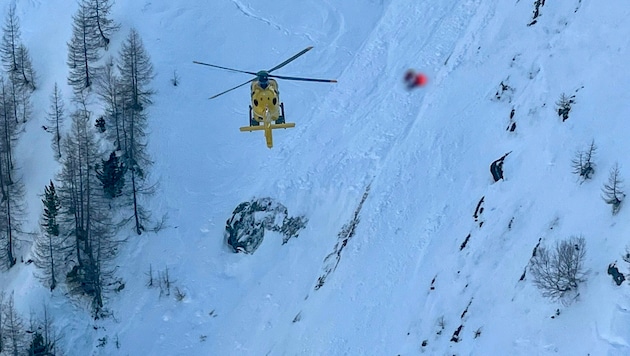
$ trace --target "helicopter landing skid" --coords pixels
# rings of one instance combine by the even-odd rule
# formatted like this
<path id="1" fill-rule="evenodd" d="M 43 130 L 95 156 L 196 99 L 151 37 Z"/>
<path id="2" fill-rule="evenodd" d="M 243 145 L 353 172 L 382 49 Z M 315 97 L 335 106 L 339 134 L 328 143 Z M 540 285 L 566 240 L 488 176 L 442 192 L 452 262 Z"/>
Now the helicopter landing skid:
<path id="1" fill-rule="evenodd" d="M 250 126 L 259 126 L 260 124 L 260 122 L 256 120 L 253 119 L 252 114 L 252 107 L 250 104 L 249 109 L 249 122 Z"/>
<path id="2" fill-rule="evenodd" d="M 283 124 L 285 123 L 285 119 L 284 104 L 280 102 L 281 114 L 275 122 L 277 124 Z"/>

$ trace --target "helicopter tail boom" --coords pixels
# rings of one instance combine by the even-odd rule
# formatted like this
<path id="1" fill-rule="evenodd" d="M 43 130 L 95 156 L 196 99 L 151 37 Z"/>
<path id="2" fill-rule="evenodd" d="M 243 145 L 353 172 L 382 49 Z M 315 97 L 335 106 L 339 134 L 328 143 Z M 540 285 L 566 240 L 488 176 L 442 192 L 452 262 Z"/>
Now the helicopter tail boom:
<path id="1" fill-rule="evenodd" d="M 262 126 L 252 126 L 240 127 L 240 131 L 245 132 L 257 131 L 261 131 L 266 129 L 265 127 L 261 125 Z M 271 124 L 269 127 L 270 129 L 291 128 L 295 127 L 295 123 L 285 123 L 283 124 Z"/>
<path id="2" fill-rule="evenodd" d="M 241 127 L 239 130 L 243 132 L 248 131 L 264 131 L 266 142 L 267 148 L 273 148 L 273 143 L 272 130 L 282 128 L 290 128 L 295 127 L 295 123 L 273 124 L 267 123 L 263 126 L 253 126 Z"/>

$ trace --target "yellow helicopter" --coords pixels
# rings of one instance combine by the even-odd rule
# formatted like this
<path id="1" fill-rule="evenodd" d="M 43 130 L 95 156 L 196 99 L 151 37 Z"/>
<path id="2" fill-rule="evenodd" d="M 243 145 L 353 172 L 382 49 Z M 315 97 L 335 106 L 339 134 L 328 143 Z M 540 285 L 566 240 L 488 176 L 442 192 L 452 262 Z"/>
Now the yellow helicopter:
<path id="1" fill-rule="evenodd" d="M 257 73 L 253 72 L 236 69 L 195 61 L 193 63 L 230 71 L 254 75 L 255 77 L 241 84 L 213 96 L 208 99 L 213 99 L 245 85 L 251 82 L 251 104 L 249 107 L 249 126 L 241 127 L 240 132 L 264 130 L 266 141 L 268 149 L 273 147 L 272 129 L 289 128 L 295 127 L 295 123 L 286 123 L 284 108 L 284 104 L 280 101 L 277 81 L 273 78 L 289 80 L 336 83 L 336 80 L 292 77 L 275 75 L 269 74 L 272 72 L 283 67 L 313 48 L 314 47 L 310 46 L 269 70 L 262 70 Z"/>

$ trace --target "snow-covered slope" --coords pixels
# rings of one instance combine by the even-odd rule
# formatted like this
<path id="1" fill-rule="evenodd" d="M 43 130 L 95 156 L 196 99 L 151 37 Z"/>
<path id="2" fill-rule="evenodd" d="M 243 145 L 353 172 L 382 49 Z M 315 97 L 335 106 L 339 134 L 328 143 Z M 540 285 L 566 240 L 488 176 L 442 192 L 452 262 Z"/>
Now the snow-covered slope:
<path id="1" fill-rule="evenodd" d="M 628 354 L 630 320 L 627 284 L 617 287 L 604 271 L 614 261 L 628 271 L 620 257 L 625 250 L 629 211 L 624 208 L 614 217 L 600 196 L 610 168 L 618 161 L 623 176 L 628 176 L 628 108 L 629 4 L 618 0 L 601 3 L 574 0 L 546 3 L 531 27 L 535 1 L 415 1 L 411 0 L 287 1 L 117 1 L 112 16 L 122 25 L 110 50 L 113 56 L 131 26 L 138 30 L 157 70 L 155 103 L 150 109 L 150 150 L 155 161 L 153 175 L 161 187 L 150 205 L 156 217 L 168 215 L 168 226 L 156 234 L 130 235 L 117 264 L 127 287 L 106 301 L 114 317 L 94 322 L 83 308 L 68 302 L 61 293 L 49 294 L 32 276 L 34 266 L 21 264 L 2 276 L 4 291 L 15 290 L 17 306 L 26 315 L 46 303 L 53 309 L 63 354 L 180 355 L 441 355 Z M 49 137 L 41 130 L 53 82 L 66 84 L 65 43 L 69 40 L 74 1 L 52 2 L 16 1 L 25 40 L 41 82 L 33 99 L 34 116 L 22 137 L 17 155 L 28 190 L 29 224 L 34 231 L 40 211 L 39 194 L 57 170 L 49 148 Z M 277 72 L 281 75 L 338 78 L 338 85 L 280 81 L 280 91 L 292 129 L 274 132 L 274 149 L 267 150 L 261 133 L 240 133 L 237 128 L 247 124 L 248 89 L 243 88 L 209 102 L 209 96 L 248 80 L 248 76 L 195 66 L 193 59 L 253 71 L 272 67 L 310 44 L 315 49 Z M 547 246 L 575 234 L 586 237 L 588 281 L 580 287 L 579 298 L 568 307 L 544 299 L 528 277 L 519 281 L 539 239 Z M 225 221 L 237 205 L 254 197 L 271 197 L 286 206 L 291 215 L 305 215 L 310 221 L 299 237 L 282 246 L 281 235 L 269 231 L 254 255 L 234 254 L 224 244 Z M 598 146 L 596 175 L 581 185 L 571 170 L 571 158 L 593 140 Z M 185 297 L 180 301 L 145 286 L 150 265 L 154 271 L 167 271 Z M 425 71 L 431 77 L 428 86 L 409 93 L 401 84 L 402 73 L 410 67 Z M 554 104 L 563 92 L 577 97 L 568 121 L 561 122 Z M 505 179 L 494 183 L 488 166 L 509 151 L 504 164 Z M 177 88 L 169 83 L 175 72 L 181 79 Z M 496 99 L 502 83 L 512 88 Z M 472 217 L 482 196 L 482 214 Z M 352 234 L 344 234 L 344 226 L 356 225 Z M 450 341 L 460 324 L 459 342 Z M 517 123 L 514 133 L 505 129 L 512 121 Z M 446 323 L 438 335 L 440 318 Z"/>

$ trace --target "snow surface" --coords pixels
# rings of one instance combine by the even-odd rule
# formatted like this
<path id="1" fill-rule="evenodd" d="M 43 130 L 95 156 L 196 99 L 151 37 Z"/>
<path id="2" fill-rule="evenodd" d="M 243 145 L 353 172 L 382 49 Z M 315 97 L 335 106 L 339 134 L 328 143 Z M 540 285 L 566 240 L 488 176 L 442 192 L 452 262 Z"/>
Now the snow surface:
<path id="1" fill-rule="evenodd" d="M 153 178 L 161 185 L 150 205 L 156 217 L 168 215 L 168 227 L 156 234 L 134 235 L 130 228 L 121 233 L 129 238 L 117 261 L 126 288 L 106 301 L 114 317 L 93 321 L 85 305 L 69 302 L 61 291 L 50 294 L 33 276 L 33 265 L 21 264 L 0 276 L 4 292 L 15 291 L 16 305 L 25 317 L 48 305 L 54 316 L 63 355 L 630 355 L 630 297 L 627 284 L 618 287 L 604 271 L 615 260 L 625 273 L 629 267 L 620 259 L 627 242 L 630 209 L 624 207 L 613 217 L 600 192 L 615 161 L 620 164 L 622 176 L 629 177 L 629 103 L 630 7 L 627 1 L 547 1 L 536 24 L 530 27 L 535 1 L 302 0 L 252 1 L 117 0 L 111 16 L 122 25 L 107 55 L 115 56 L 130 27 L 137 28 L 156 68 L 154 105 L 150 109 L 150 152 L 154 159 Z M 68 101 L 66 53 L 76 1 L 18 0 L 16 9 L 22 23 L 22 38 L 31 53 L 40 84 L 33 98 L 33 117 L 20 140 L 16 158 L 27 187 L 28 231 L 36 232 L 43 188 L 59 169 L 52 157 L 49 135 L 42 130 L 54 82 L 60 83 Z M 289 122 L 296 122 L 296 128 L 274 132 L 274 149 L 266 149 L 262 133 L 240 133 L 237 127 L 246 125 L 249 99 L 246 87 L 211 101 L 206 98 L 250 78 L 191 64 L 195 60 L 254 71 L 270 68 L 311 44 L 315 48 L 276 74 L 339 79 L 336 85 L 281 80 L 280 89 Z M 583 235 L 587 241 L 588 282 L 580 286 L 580 298 L 568 307 L 544 299 L 529 278 L 519 281 L 539 238 L 547 246 L 573 235 Z M 281 235 L 270 231 L 254 255 L 234 254 L 224 245 L 225 222 L 237 205 L 254 197 L 271 197 L 287 207 L 291 216 L 305 215 L 310 221 L 299 237 L 281 246 Z M 321 288 L 315 288 L 345 224 L 350 223 L 368 186 L 369 190 L 354 233 L 340 253 L 340 262 Z M 598 147 L 595 177 L 581 185 L 571 170 L 571 158 L 594 139 Z M 145 286 L 149 268 L 168 272 L 185 296 L 182 302 Z M 425 88 L 407 93 L 400 78 L 409 67 L 426 72 L 431 80 Z M 568 121 L 559 119 L 554 106 L 561 93 L 577 96 Z M 491 162 L 511 151 L 504 164 L 505 179 L 494 184 L 488 168 Z M 498 100 L 494 97 L 502 81 L 515 90 Z M 518 129 L 506 132 L 512 108 Z M 472 216 L 482 196 L 484 210 L 476 221 Z M 449 341 L 461 324 L 460 342 Z M 176 70 L 180 86 L 169 83 Z M 28 242 L 23 244 L 25 261 L 28 257 Z M 464 250 L 459 249 L 468 234 L 470 238 Z M 439 336 L 438 319 L 446 323 Z"/>

